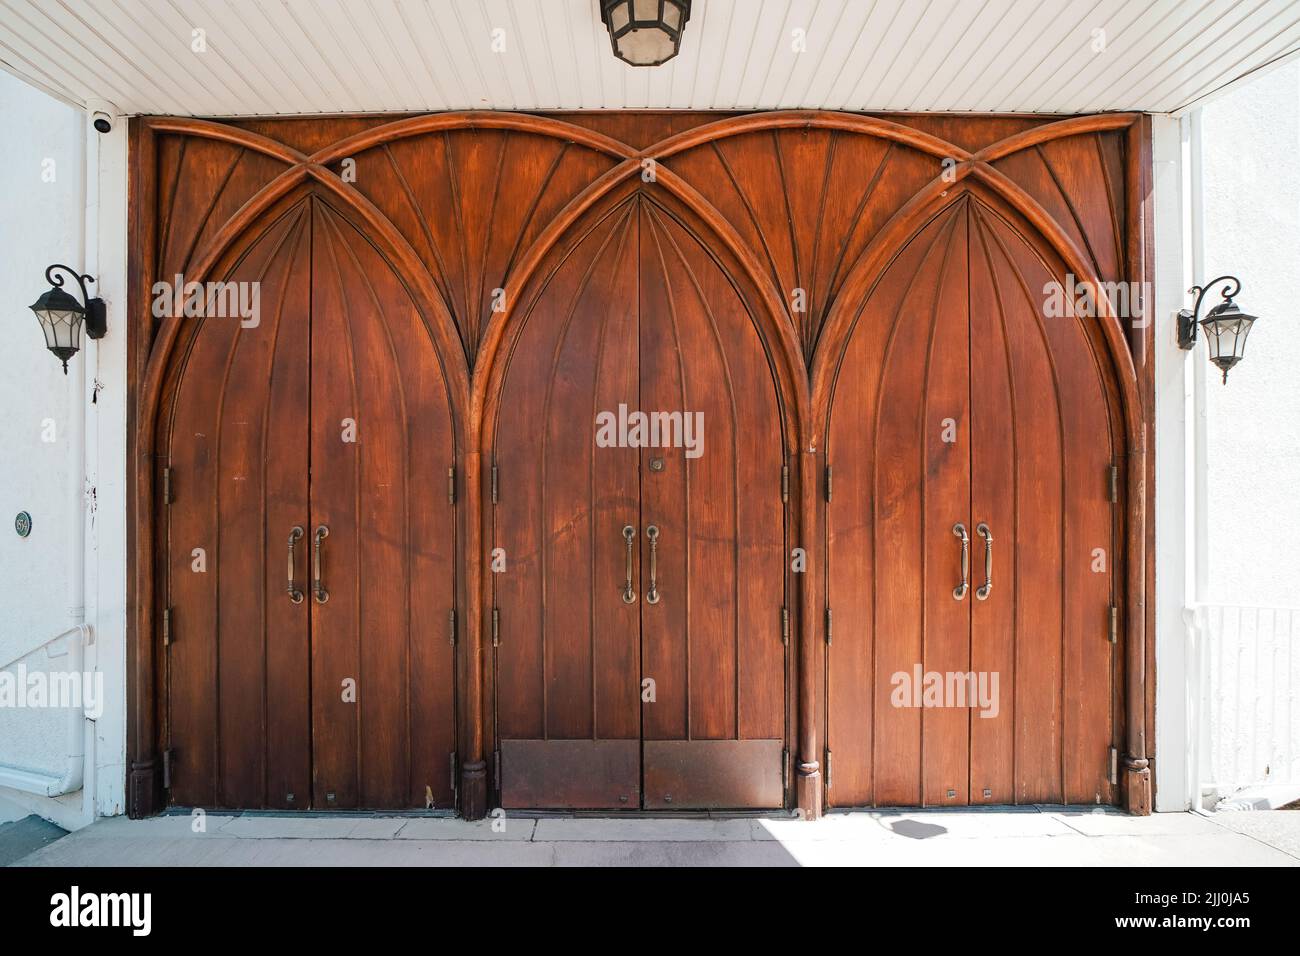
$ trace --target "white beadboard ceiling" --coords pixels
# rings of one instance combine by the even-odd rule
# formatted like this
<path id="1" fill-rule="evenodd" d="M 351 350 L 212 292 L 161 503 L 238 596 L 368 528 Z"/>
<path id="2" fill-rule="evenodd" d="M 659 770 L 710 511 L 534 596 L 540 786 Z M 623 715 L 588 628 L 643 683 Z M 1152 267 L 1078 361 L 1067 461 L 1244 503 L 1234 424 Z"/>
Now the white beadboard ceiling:
<path id="1" fill-rule="evenodd" d="M 695 0 L 679 57 L 658 68 L 630 68 L 614 58 L 594 0 L 0 0 L 0 66 L 78 107 L 102 98 L 126 113 L 226 116 L 475 109 L 534 110 L 649 108 L 733 110 L 799 108 L 862 110 L 1074 113 L 1113 110 L 1179 112 L 1240 79 L 1300 51 L 1300 0 Z M 192 51 L 194 30 L 205 31 L 206 52 Z M 807 49 L 794 52 L 800 30 Z"/>

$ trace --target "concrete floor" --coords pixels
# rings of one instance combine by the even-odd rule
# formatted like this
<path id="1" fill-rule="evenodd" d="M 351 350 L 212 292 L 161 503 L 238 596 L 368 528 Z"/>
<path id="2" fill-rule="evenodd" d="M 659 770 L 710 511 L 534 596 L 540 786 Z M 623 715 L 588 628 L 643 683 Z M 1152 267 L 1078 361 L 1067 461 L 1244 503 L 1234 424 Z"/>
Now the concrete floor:
<path id="1" fill-rule="evenodd" d="M 538 865 L 893 865 L 1300 866 L 1300 811 L 1159 814 L 1139 819 L 1112 811 L 1047 807 L 1007 810 L 858 812 L 832 815 L 814 824 L 780 818 L 686 819 L 533 818 L 515 817 L 475 822 L 428 817 L 207 815 L 205 832 L 194 832 L 190 816 L 169 816 L 140 821 L 106 819 L 21 858 L 17 866 Z"/>

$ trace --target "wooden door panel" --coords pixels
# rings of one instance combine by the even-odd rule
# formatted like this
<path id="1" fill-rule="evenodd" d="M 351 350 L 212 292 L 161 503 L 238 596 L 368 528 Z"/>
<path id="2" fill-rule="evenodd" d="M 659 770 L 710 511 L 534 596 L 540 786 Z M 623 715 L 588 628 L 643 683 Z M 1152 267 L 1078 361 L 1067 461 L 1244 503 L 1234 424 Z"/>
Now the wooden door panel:
<path id="1" fill-rule="evenodd" d="M 914 710 L 891 708 L 888 697 L 890 674 L 920 656 L 920 516 L 917 472 L 921 454 L 920 382 L 929 338 L 927 320 L 933 319 L 936 290 L 956 224 L 950 212 L 935 219 L 908 243 L 873 291 L 856 322 L 837 378 L 829 425 L 827 453 L 834 474 L 834 492 L 827 506 L 828 549 L 827 600 L 833 615 L 833 642 L 828 649 L 828 747 L 834 760 L 828 799 L 835 806 L 919 802 L 919 718 Z"/>
<path id="2" fill-rule="evenodd" d="M 286 553 L 290 528 L 307 523 L 307 402 L 310 283 L 310 217 L 302 204 L 282 215 L 221 277 L 223 281 L 261 283 L 258 320 L 216 316 L 168 321 L 198 322 L 176 390 L 168 446 L 174 494 L 168 513 L 168 600 L 173 617 L 166 675 L 169 746 L 173 752 L 171 801 L 188 806 L 295 809 L 310 806 L 310 734 L 308 700 L 308 618 L 305 604 L 292 605 L 287 593 Z M 299 558 L 298 583 L 305 567 Z"/>
<path id="3" fill-rule="evenodd" d="M 643 677 L 655 680 L 656 700 L 642 704 L 645 740 L 714 741 L 765 740 L 776 749 L 770 772 L 779 774 L 784 721 L 784 657 L 780 637 L 780 614 L 784 599 L 784 508 L 780 494 L 783 457 L 781 422 L 771 370 L 745 303 L 700 243 L 669 214 L 647 201 L 641 205 L 640 286 L 640 410 L 647 414 L 672 413 L 702 425 L 693 447 L 645 447 L 641 453 L 642 530 L 658 527 L 656 588 L 661 599 L 641 606 Z M 703 759 L 680 764 L 698 773 L 723 772 L 727 761 Z M 642 535 L 642 595 L 649 589 L 649 543 Z M 655 778 L 646 764 L 647 807 L 662 798 L 649 788 Z M 725 792 L 701 779 L 697 790 L 714 798 Z M 736 793 L 735 800 L 761 799 L 753 793 Z M 723 754 L 721 748 L 704 748 L 702 753 Z M 778 805 L 780 793 L 774 801 L 740 805 Z"/>
<path id="4" fill-rule="evenodd" d="M 987 646 L 1001 634 L 1015 633 L 1014 704 L 1024 736 L 1017 746 L 1018 800 L 1108 804 L 1115 798 L 1108 776 L 1112 728 L 1112 659 L 1108 616 L 1112 595 L 1113 505 L 1109 502 L 1108 471 L 1113 458 L 1107 392 L 1091 316 L 1044 315 L 1047 289 L 1068 284 L 1063 263 L 1030 244 L 1019 230 L 989 207 L 976 206 L 981 266 L 972 272 L 972 296 L 989 322 L 988 335 L 975 337 L 974 367 L 997 364 L 999 354 L 1012 356 L 1010 378 L 986 383 L 987 404 L 975 405 L 985 433 L 1000 433 L 1011 454 L 992 441 L 976 444 L 977 495 L 993 497 L 991 526 L 1006 528 L 995 547 L 1004 580 L 1014 585 L 1013 602 L 975 608 L 975 635 Z M 981 618 L 987 609 L 1000 618 L 1011 605 L 1022 615 L 1011 632 L 1003 622 Z M 1010 414 L 1000 421 L 991 411 L 1010 397 Z M 1017 462 L 1017 473 L 1007 475 L 999 458 Z M 995 283 L 1000 292 L 995 303 L 988 297 Z"/>
<path id="5" fill-rule="evenodd" d="M 455 520 L 446 492 L 447 470 L 456 460 L 447 392 L 433 343 L 407 290 L 375 249 L 354 228 L 321 202 L 315 207 L 312 360 L 311 543 L 321 526 L 329 529 L 321 544 L 325 603 L 312 596 L 315 805 L 322 808 L 395 808 L 451 805 L 453 784 L 450 765 L 455 746 L 454 653 L 448 622 L 454 603 Z"/>
<path id="6" fill-rule="evenodd" d="M 828 453 L 834 472 L 834 494 L 828 507 L 829 555 L 829 605 L 835 618 L 830 660 L 828 746 L 835 760 L 830 798 L 837 804 L 917 805 L 935 788 L 949 788 L 958 771 L 938 738 L 940 725 L 915 706 L 895 706 L 891 698 L 895 674 L 913 682 L 916 668 L 958 657 L 966 637 L 965 603 L 954 600 L 952 590 L 959 580 L 960 541 L 951 533 L 955 522 L 966 523 L 965 426 L 965 224 L 960 210 L 946 210 L 915 237 L 887 272 L 860 317 L 839 375 L 831 419 Z M 927 724 L 936 727 L 925 768 L 922 763 Z"/>
<path id="7" fill-rule="evenodd" d="M 639 736 L 638 691 L 638 601 L 623 602 L 628 544 L 621 529 L 629 525 L 639 534 L 636 449 L 596 445 L 596 415 L 636 401 L 636 234 L 634 206 L 624 204 L 595 224 L 547 277 L 512 348 L 503 386 L 494 446 L 500 497 L 494 511 L 494 546 L 503 550 L 507 571 L 491 576 L 500 622 L 495 701 L 499 740 L 634 740 Z M 530 800 L 543 788 L 520 777 L 519 758 L 508 768 L 503 750 L 502 781 L 520 781 L 519 800 Z"/>

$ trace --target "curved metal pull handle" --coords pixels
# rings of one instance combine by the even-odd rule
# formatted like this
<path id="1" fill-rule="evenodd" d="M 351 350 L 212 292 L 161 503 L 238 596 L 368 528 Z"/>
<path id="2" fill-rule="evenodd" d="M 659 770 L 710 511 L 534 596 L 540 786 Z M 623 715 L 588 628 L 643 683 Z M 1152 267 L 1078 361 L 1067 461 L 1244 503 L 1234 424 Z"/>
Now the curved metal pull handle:
<path id="1" fill-rule="evenodd" d="M 961 539 L 961 583 L 953 590 L 954 599 L 961 601 L 969 590 L 969 545 L 970 539 L 964 524 L 959 523 L 953 526 L 953 534 Z"/>
<path id="2" fill-rule="evenodd" d="M 304 534 L 303 527 L 296 526 L 291 529 L 288 538 L 288 549 L 287 592 L 293 604 L 300 604 L 304 599 L 303 592 L 295 586 L 295 544 Z"/>
<path id="3" fill-rule="evenodd" d="M 321 569 L 322 559 L 322 540 L 329 535 L 329 530 L 326 526 L 322 525 L 316 529 L 314 537 L 313 568 L 313 588 L 315 599 L 321 605 L 328 601 L 329 595 L 322 583 L 322 573 Z"/>
<path id="4" fill-rule="evenodd" d="M 655 525 L 649 525 L 645 531 L 650 542 L 650 581 L 649 588 L 646 594 L 646 602 L 651 605 L 659 603 L 660 597 L 656 584 L 657 574 L 657 540 L 659 536 L 659 529 Z"/>
<path id="5" fill-rule="evenodd" d="M 626 580 L 622 595 L 623 602 L 628 605 L 636 602 L 636 596 L 633 584 L 634 562 L 634 540 L 637 533 L 632 525 L 627 525 L 621 530 L 626 542 Z"/>
<path id="6" fill-rule="evenodd" d="M 989 527 L 981 521 L 976 528 L 976 533 L 985 540 L 985 583 L 976 589 L 976 596 L 980 601 L 987 599 L 991 593 L 992 583 L 991 579 L 992 571 L 992 547 L 993 539 Z"/>

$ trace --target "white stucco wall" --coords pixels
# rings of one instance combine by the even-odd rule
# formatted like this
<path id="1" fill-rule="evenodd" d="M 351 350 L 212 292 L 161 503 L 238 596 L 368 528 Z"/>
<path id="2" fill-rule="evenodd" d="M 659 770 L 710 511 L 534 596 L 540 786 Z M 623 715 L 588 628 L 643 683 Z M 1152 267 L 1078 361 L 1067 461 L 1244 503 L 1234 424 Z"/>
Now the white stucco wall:
<path id="1" fill-rule="evenodd" d="M 1205 372 L 1205 550 L 1200 601 L 1217 604 L 1300 607 L 1300 192 L 1300 61 L 1293 61 L 1205 105 L 1200 118 L 1203 280 L 1231 272 L 1244 283 L 1238 305 L 1260 317 L 1252 331 L 1242 363 L 1230 373 L 1226 387 L 1204 359 L 1204 345 L 1198 345 L 1201 372 Z"/>
<path id="2" fill-rule="evenodd" d="M 7 175 L 0 182 L 0 327 L 4 335 L 4 374 L 0 376 L 0 577 L 0 670 L 23 662 L 30 668 L 67 669 L 63 660 L 49 661 L 44 644 L 83 620 L 93 641 L 85 649 L 84 669 L 101 671 L 107 699 L 99 719 L 82 723 L 83 783 L 64 796 L 48 797 L 3 784 L 8 769 L 58 776 L 70 766 L 67 711 L 0 707 L 0 803 L 7 817 L 26 809 L 73 828 L 124 807 L 125 673 L 125 411 L 126 121 L 120 117 L 109 135 L 93 132 L 85 115 L 0 71 L 0 160 Z M 46 290 L 45 268 L 56 261 L 99 278 L 92 291 L 107 301 L 109 334 L 98 343 L 86 341 L 65 377 L 27 306 Z M 85 574 L 72 575 L 75 534 L 79 522 L 84 529 Z M 15 533 L 14 517 L 21 510 L 32 514 L 32 533 L 26 540 Z M 77 447 L 84 448 L 84 481 L 71 481 Z M 80 398 L 85 411 L 84 433 L 78 441 L 73 412 Z M 102 384 L 96 403 L 89 400 L 95 380 Z M 69 589 L 73 578 L 83 581 L 84 594 Z"/>

